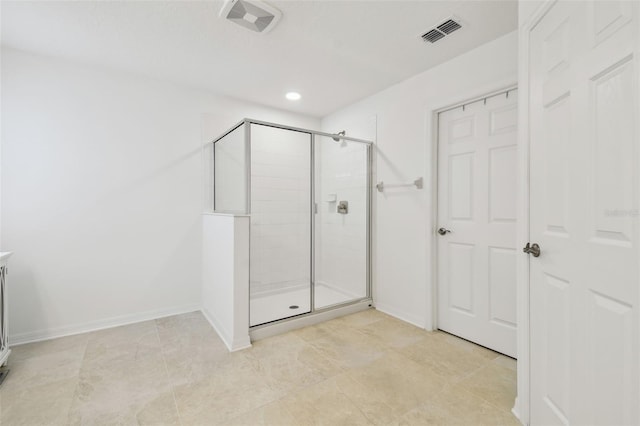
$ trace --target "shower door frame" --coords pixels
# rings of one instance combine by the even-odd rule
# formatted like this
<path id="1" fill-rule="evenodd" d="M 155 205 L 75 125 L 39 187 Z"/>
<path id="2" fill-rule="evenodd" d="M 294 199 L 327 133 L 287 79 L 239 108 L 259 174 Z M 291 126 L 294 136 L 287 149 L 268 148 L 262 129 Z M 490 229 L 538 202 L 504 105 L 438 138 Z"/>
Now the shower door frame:
<path id="1" fill-rule="evenodd" d="M 231 128 L 221 136 L 213 141 L 214 144 L 239 127 L 244 126 L 246 189 L 246 211 L 242 213 L 251 216 L 251 125 L 255 124 L 285 130 L 309 134 L 310 138 L 310 217 L 311 223 L 310 280 L 310 308 L 309 312 L 279 319 L 249 327 L 251 331 L 312 315 L 372 300 L 372 218 L 373 158 L 373 142 L 367 140 L 280 124 L 247 118 L 245 118 Z M 316 136 L 335 138 L 349 142 L 360 143 L 366 146 L 366 224 L 366 296 L 318 309 L 315 308 L 316 240 L 316 167 L 315 158 Z M 215 168 L 215 147 L 213 151 L 213 164 Z M 248 264 L 251 265 L 251 257 Z"/>

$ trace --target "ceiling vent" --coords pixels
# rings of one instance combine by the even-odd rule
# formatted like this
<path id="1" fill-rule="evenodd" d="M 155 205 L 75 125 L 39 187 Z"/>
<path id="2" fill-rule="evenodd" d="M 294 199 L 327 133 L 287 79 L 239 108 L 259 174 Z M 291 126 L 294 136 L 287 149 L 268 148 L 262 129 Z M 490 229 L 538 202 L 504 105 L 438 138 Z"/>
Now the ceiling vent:
<path id="1" fill-rule="evenodd" d="M 282 14 L 279 10 L 259 0 L 227 0 L 223 6 L 220 16 L 250 30 L 263 34 L 269 32 L 281 18 Z"/>
<path id="2" fill-rule="evenodd" d="M 460 21 L 456 19 L 450 18 L 441 23 L 434 28 L 421 35 L 422 40 L 433 43 L 449 35 L 458 29 L 462 28 Z"/>

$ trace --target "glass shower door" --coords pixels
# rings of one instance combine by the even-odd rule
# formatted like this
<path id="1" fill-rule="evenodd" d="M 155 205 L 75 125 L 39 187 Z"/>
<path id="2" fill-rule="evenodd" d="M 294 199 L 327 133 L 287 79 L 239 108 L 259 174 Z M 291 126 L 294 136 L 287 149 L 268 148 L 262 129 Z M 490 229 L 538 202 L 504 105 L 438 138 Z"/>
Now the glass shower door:
<path id="1" fill-rule="evenodd" d="M 311 308 L 311 192 L 311 134 L 259 124 L 250 124 L 251 153 L 250 196 L 251 225 L 250 230 L 250 327 L 310 312 Z"/>
<path id="2" fill-rule="evenodd" d="M 369 187 L 369 144 L 340 140 L 336 141 L 331 137 L 315 135 L 315 199 L 317 210 L 315 217 L 315 256 L 314 306 L 316 310 L 369 297 L 368 290 L 369 273 L 368 268 Z"/>

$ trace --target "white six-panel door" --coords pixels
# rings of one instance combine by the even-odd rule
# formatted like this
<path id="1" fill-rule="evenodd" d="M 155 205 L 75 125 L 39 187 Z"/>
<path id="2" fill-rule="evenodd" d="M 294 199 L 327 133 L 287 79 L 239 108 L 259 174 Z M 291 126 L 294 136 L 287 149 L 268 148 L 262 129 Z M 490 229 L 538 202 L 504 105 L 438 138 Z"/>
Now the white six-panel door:
<path id="1" fill-rule="evenodd" d="M 516 357 L 516 246 L 517 90 L 507 92 L 439 114 L 438 163 L 438 226 L 449 231 L 442 235 L 438 234 L 438 328 L 511 356 Z"/>
<path id="2" fill-rule="evenodd" d="M 535 425 L 571 424 L 584 425 L 599 424 L 614 425 L 639 424 L 639 321 L 638 312 L 639 262 L 639 147 L 636 121 L 640 120 L 638 105 L 638 2 L 612 0 L 603 2 L 557 1 L 530 33 L 530 240 L 541 245 L 541 256 L 530 258 L 530 289 L 531 423 Z"/>

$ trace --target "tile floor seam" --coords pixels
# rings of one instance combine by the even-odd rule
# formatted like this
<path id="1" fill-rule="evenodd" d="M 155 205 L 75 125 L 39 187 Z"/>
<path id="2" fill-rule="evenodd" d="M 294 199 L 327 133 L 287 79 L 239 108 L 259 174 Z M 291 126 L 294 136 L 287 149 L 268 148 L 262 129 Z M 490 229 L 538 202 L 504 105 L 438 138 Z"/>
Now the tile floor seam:
<path id="1" fill-rule="evenodd" d="M 74 390 L 73 395 L 68 405 L 68 409 L 66 410 L 66 414 L 65 418 L 67 419 L 66 424 L 70 424 L 69 418 L 71 414 L 72 408 L 75 401 L 76 394 L 80 386 L 80 378 L 78 373 L 78 377 L 76 379 L 76 385 Z"/>
<path id="2" fill-rule="evenodd" d="M 467 393 L 477 397 L 484 401 L 486 403 L 495 408 L 499 410 L 503 410 L 505 408 L 499 406 L 485 398 L 483 394 L 478 394 L 471 392 L 464 388 L 462 390 Z M 462 380 L 468 378 L 472 375 L 478 373 L 482 370 L 489 367 L 493 360 L 490 360 L 487 364 L 479 368 L 462 379 L 455 384 L 458 385 L 462 385 Z"/>
<path id="3" fill-rule="evenodd" d="M 473 397 L 479 398 L 481 400 L 492 408 L 493 408 L 499 411 L 503 411 L 505 409 L 502 407 L 500 407 L 487 400 L 483 397 L 474 393 L 471 392 L 463 388 L 464 389 L 460 389 L 460 391 Z M 511 412 L 511 408 L 507 411 Z"/>
<path id="4" fill-rule="evenodd" d="M 319 382 L 302 388 L 298 388 L 287 392 L 278 398 L 271 401 L 266 402 L 256 407 L 244 412 L 239 413 L 228 420 L 232 422 L 233 420 L 241 417 L 252 411 L 256 410 L 261 409 L 271 404 L 279 402 L 297 392 L 301 391 L 301 390 L 310 388 L 312 386 L 317 385 L 323 382 Z M 292 413 L 286 406 L 282 408 L 292 417 L 294 417 L 293 413 Z M 229 422 L 227 426 L 232 426 L 235 424 Z"/>
<path id="5" fill-rule="evenodd" d="M 352 329 L 362 336 L 368 338 L 372 338 L 372 337 L 378 340 L 382 340 L 383 339 L 378 339 L 377 335 L 373 335 L 373 336 L 361 330 L 362 327 L 351 327 Z M 383 343 L 383 346 L 385 346 L 385 343 Z"/>
<path id="6" fill-rule="evenodd" d="M 81 360 L 79 364 L 77 375 L 77 381 L 76 386 L 74 390 L 72 398 L 69 404 L 69 407 L 66 414 L 67 424 L 70 424 L 70 419 L 69 419 L 74 402 L 80 388 L 81 380 L 81 372 L 83 368 L 87 352 L 89 345 L 89 338 L 88 336 L 85 343 L 84 341 L 84 349 L 82 355 Z"/>
<path id="7" fill-rule="evenodd" d="M 343 392 L 342 392 L 348 400 L 350 400 L 352 404 L 354 404 L 363 415 L 371 424 L 372 425 L 376 425 L 376 424 L 373 419 L 363 411 L 357 403 L 349 397 L 349 395 Z M 348 374 L 348 371 L 347 373 L 348 377 L 355 381 L 359 384 L 363 386 L 365 386 L 365 385 L 355 378 Z M 405 413 L 404 412 L 400 415 L 395 415 L 392 421 L 396 420 L 402 417 Z M 391 424 L 391 422 L 390 422 L 386 424 Z M 407 410 L 407 412 L 409 411 L 411 410 Z"/>
<path id="8" fill-rule="evenodd" d="M 354 400 L 350 398 L 348 394 L 344 392 L 340 392 L 346 399 L 350 401 L 352 405 L 356 408 L 369 423 L 373 426 L 375 425 L 375 423 L 360 407 Z"/>
<path id="9" fill-rule="evenodd" d="M 374 339 L 385 347 L 392 350 L 397 351 L 416 343 L 418 342 L 412 342 L 403 346 L 399 346 L 391 343 L 388 343 L 388 339 L 382 336 L 375 334 L 370 334 L 363 331 L 360 332 L 366 336 Z M 428 338 L 432 332 L 422 328 L 409 324 L 410 327 L 419 333 L 422 334 L 421 339 Z M 372 324 L 367 324 L 366 327 Z M 375 322 L 382 321 L 383 320 L 379 320 Z"/>
<path id="10" fill-rule="evenodd" d="M 338 392 L 341 394 L 354 405 L 356 409 L 360 412 L 369 423 L 374 424 L 369 418 L 362 410 L 359 405 L 352 400 L 345 392 L 339 390 Z M 349 371 L 344 371 L 340 373 L 333 376 L 320 381 L 314 384 L 304 387 L 304 389 L 308 389 L 314 386 L 319 386 L 326 382 L 333 379 L 341 374 L 345 374 L 351 379 L 355 380 L 352 376 L 348 375 Z M 294 394 L 292 393 L 296 392 L 293 390 L 288 393 Z M 363 384 L 356 380 L 359 384 L 363 386 Z M 303 389 L 301 388 L 296 391 L 301 391 Z"/>
<path id="11" fill-rule="evenodd" d="M 409 362 L 417 364 L 425 368 L 433 369 L 433 366 L 430 365 L 426 365 L 409 357 L 400 350 L 405 348 L 392 348 L 392 351 L 404 359 L 409 361 Z M 445 379 L 447 383 L 450 381 Z"/>
<path id="12" fill-rule="evenodd" d="M 316 386 L 327 381 L 347 372 L 347 369 L 341 366 L 337 366 L 338 372 L 331 375 L 323 378 L 317 382 L 311 383 L 297 387 L 288 391 L 281 397 L 276 399 L 275 401 L 279 400 L 293 393 L 308 389 L 311 387 Z M 305 345 L 309 346 L 312 350 L 317 351 L 319 356 L 325 360 L 329 360 L 317 350 L 317 348 L 310 344 L 305 342 Z M 266 384 L 273 390 L 277 392 L 277 389 L 273 389 L 269 383 Z M 261 372 L 257 371 L 258 376 L 262 374 Z M 268 402 L 264 404 L 265 406 L 271 402 Z M 244 359 L 249 359 L 246 355 Z"/>
<path id="13" fill-rule="evenodd" d="M 454 385 L 456 385 L 460 383 L 474 374 L 485 368 L 489 366 L 493 360 L 494 359 L 486 359 L 488 360 L 482 362 L 479 366 L 459 377 L 454 379 L 450 382 Z"/>
<path id="14" fill-rule="evenodd" d="M 272 403 L 279 401 L 284 398 L 294 393 L 318 384 L 322 382 L 322 381 L 316 383 L 294 389 L 284 392 L 281 396 L 266 402 L 256 407 L 252 408 L 239 412 L 237 416 L 234 416 L 229 419 L 229 421 L 242 416 L 257 409 L 262 408 Z M 264 382 L 268 388 L 277 393 L 279 391 L 270 384 L 263 375 L 257 368 L 253 366 L 252 360 L 245 352 L 251 350 L 251 347 L 240 351 L 239 353 L 249 364 L 249 368 L 251 368 L 253 372 L 255 377 L 260 377 Z"/>
<path id="15" fill-rule="evenodd" d="M 475 374 L 486 368 L 490 365 L 491 361 L 491 359 L 483 364 L 472 370 L 468 372 L 464 375 L 453 381 L 454 384 L 459 384 L 463 381 Z"/>
<path id="16" fill-rule="evenodd" d="M 394 420 L 400 419 L 403 416 L 409 412 L 423 405 L 425 403 L 418 403 L 414 406 L 412 406 L 406 410 L 394 417 Z M 393 348 L 391 349 L 398 355 L 403 358 L 407 361 L 415 363 L 420 365 L 422 365 L 408 357 Z M 446 381 L 444 386 L 440 388 L 440 390 L 433 393 L 432 395 L 438 395 L 442 393 L 449 388 L 449 381 Z M 367 385 L 350 374 L 349 375 L 350 370 L 345 373 L 352 379 L 362 386 L 367 386 Z M 368 419 L 369 417 L 365 415 Z"/>
<path id="17" fill-rule="evenodd" d="M 482 366 L 477 368 L 472 371 L 465 374 L 464 375 L 450 380 L 449 383 L 452 387 L 455 386 L 459 385 L 465 380 L 470 377 L 478 371 L 484 368 L 484 366 Z"/>
<path id="18" fill-rule="evenodd" d="M 453 388 L 458 385 L 464 380 L 479 371 L 489 366 L 492 360 L 488 360 L 485 365 L 481 365 L 473 370 L 457 378 L 451 378 L 451 379 L 443 377 L 445 383 L 443 387 L 437 392 L 433 395 L 437 395 L 443 393 L 448 390 Z M 405 359 L 418 364 L 424 367 L 430 367 L 408 357 L 399 350 L 401 348 L 393 348 L 393 351 Z"/>
<path id="19" fill-rule="evenodd" d="M 160 352 L 165 370 L 165 372 L 171 393 L 180 426 L 183 426 L 183 424 L 180 412 L 175 395 L 174 388 L 174 384 L 169 375 L 169 372 L 165 356 L 162 345 L 162 342 L 158 328 L 157 322 L 158 321 L 154 320 L 154 328 L 156 332 L 156 335 L 160 344 Z"/>
<path id="20" fill-rule="evenodd" d="M 162 405 L 167 408 L 160 421 L 175 421 L 173 409 L 181 426 L 212 424 L 243 426 L 263 424 L 278 425 L 331 424 L 396 425 L 401 422 L 413 425 L 426 424 L 436 415 L 439 424 L 447 424 L 474 415 L 477 422 L 511 424 L 512 413 L 507 405 L 511 403 L 514 375 L 512 364 L 502 360 L 499 355 L 456 345 L 442 339 L 428 340 L 428 331 L 420 329 L 421 333 L 389 323 L 389 319 L 372 311 L 360 316 L 347 317 L 341 322 L 328 322 L 327 326 L 310 326 L 309 332 L 266 343 L 262 351 L 244 350 L 237 359 L 226 353 L 222 359 L 250 367 L 243 371 L 243 386 L 232 377 L 231 389 L 246 386 L 265 388 L 260 397 L 243 391 L 222 406 L 203 407 L 196 401 L 195 411 L 183 404 L 179 386 L 186 377 L 179 375 L 171 378 L 169 366 L 173 354 L 170 346 L 164 347 L 161 338 L 187 334 L 193 329 L 195 338 L 188 341 L 195 351 L 208 345 L 199 339 L 200 328 L 194 329 L 201 321 L 178 323 L 171 333 L 165 337 L 160 322 L 153 320 L 154 337 L 161 346 L 156 350 L 139 336 L 144 329 L 127 329 L 106 335 L 91 336 L 76 346 L 76 356 L 82 355 L 77 373 L 68 384 L 71 393 L 69 408 L 62 404 L 55 410 L 62 423 L 70 424 L 78 403 L 88 417 L 80 421 L 91 421 L 95 407 L 87 411 L 86 402 L 77 400 L 81 387 L 81 371 L 86 367 L 87 357 L 93 357 L 92 342 L 101 343 L 101 352 L 111 351 L 110 342 L 114 341 L 120 345 L 143 345 L 134 351 L 137 360 L 139 351 L 159 350 L 163 367 L 156 363 L 160 376 L 163 369 L 174 404 L 172 409 L 167 394 Z M 220 374 L 234 371 L 216 363 L 198 367 L 208 374 Z M 30 348 L 36 354 L 56 352 L 60 344 Z M 408 351 L 404 349 L 419 343 L 438 346 L 426 354 L 418 346 Z M 449 374 L 437 365 L 446 367 L 451 362 L 458 366 Z M 413 376 L 421 386 L 404 389 Z M 284 362 L 293 356 L 297 365 L 290 368 Z M 465 401 L 465 413 L 460 413 L 457 401 Z M 270 368 L 271 364 L 284 369 L 284 376 Z M 296 380 L 298 372 L 304 373 L 307 380 Z M 39 404 L 35 400 L 24 407 L 36 408 Z M 136 417 L 135 421 L 142 424 L 150 419 Z M 265 358 L 264 368 L 253 362 Z M 194 367 L 191 371 L 192 378 L 200 377 Z M 494 403 L 484 398 L 483 393 L 494 397 Z M 11 415 L 20 424 L 20 413 Z M 101 404 L 105 402 L 97 398 L 92 404 Z M 321 336 L 308 340 L 300 336 Z M 206 422 L 205 418 L 217 418 L 215 422 Z M 183 361 L 188 368 L 192 360 L 187 359 Z M 117 415 L 118 407 L 111 407 L 113 414 Z M 494 366 L 499 377 L 493 380 Z M 251 398 L 251 403 L 240 402 Z M 39 369 L 46 371 L 46 364 Z M 456 377 L 456 370 L 463 374 Z"/>

